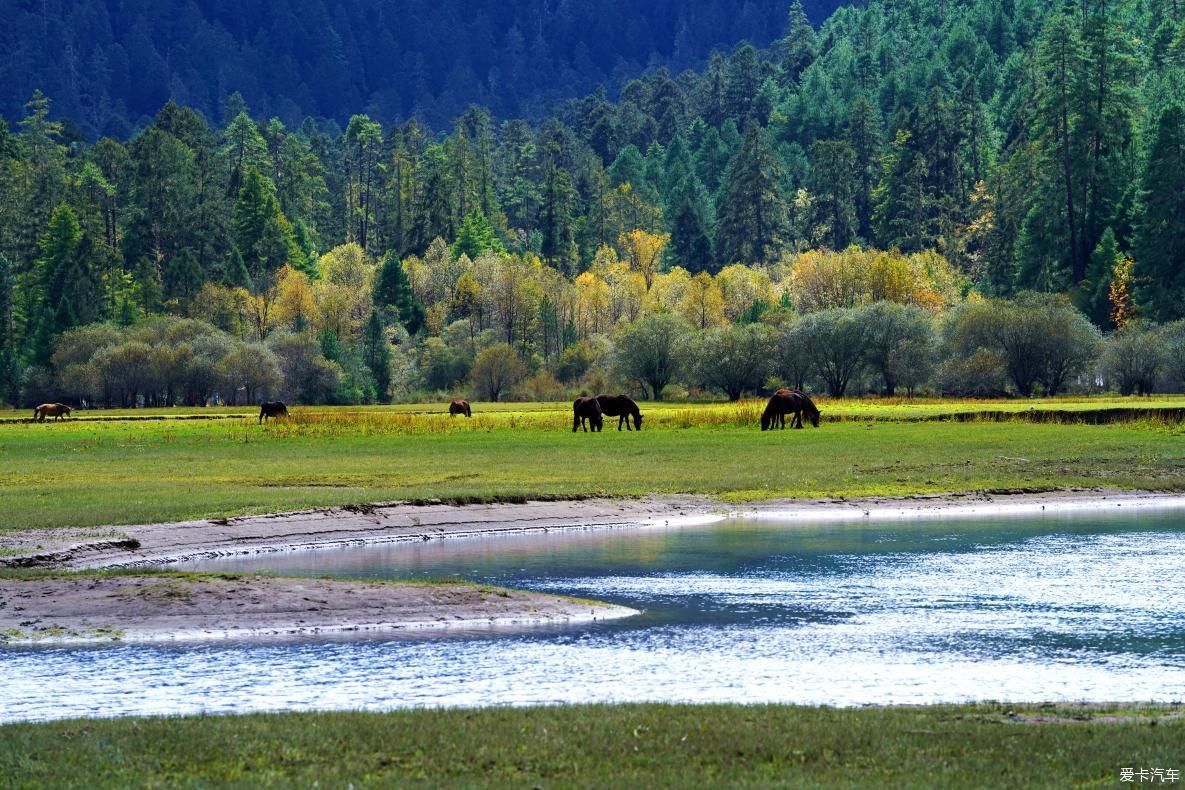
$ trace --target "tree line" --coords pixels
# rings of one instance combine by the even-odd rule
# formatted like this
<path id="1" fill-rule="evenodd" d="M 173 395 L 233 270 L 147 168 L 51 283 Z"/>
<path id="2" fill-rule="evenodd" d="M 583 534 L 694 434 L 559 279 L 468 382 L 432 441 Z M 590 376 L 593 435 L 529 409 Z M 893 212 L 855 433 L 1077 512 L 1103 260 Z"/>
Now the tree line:
<path id="1" fill-rule="evenodd" d="M 243 342 L 266 343 L 272 332 L 308 333 L 350 384 L 340 400 L 392 397 L 384 360 L 400 350 L 457 346 L 454 336 L 494 332 L 529 370 L 552 369 L 572 347 L 664 311 L 704 332 L 731 324 L 764 324 L 786 310 L 800 316 L 891 301 L 944 315 L 967 298 L 1013 299 L 1029 292 L 1058 293 L 1104 332 L 1138 321 L 1170 323 L 1185 315 L 1183 199 L 1185 116 L 1178 102 L 1182 11 L 1173 4 L 971 2 L 947 9 L 909 0 L 839 10 L 817 31 L 798 2 L 791 5 L 784 34 L 765 51 L 745 44 L 677 77 L 660 68 L 626 84 L 614 101 L 601 91 L 567 103 L 540 123 L 497 119 L 475 105 L 439 134 L 416 121 L 386 125 L 359 113 L 343 129 L 308 118 L 293 129 L 277 118 L 254 117 L 239 97 L 218 128 L 193 108 L 170 101 L 129 138 L 85 142 L 56 120 L 48 97 L 36 92 L 13 127 L 0 122 L 0 386 L 12 401 L 29 381 L 53 380 L 62 333 L 100 321 L 130 328 L 162 314 L 205 319 Z M 1012 382 L 1017 392 L 1058 387 L 1036 379 Z"/>

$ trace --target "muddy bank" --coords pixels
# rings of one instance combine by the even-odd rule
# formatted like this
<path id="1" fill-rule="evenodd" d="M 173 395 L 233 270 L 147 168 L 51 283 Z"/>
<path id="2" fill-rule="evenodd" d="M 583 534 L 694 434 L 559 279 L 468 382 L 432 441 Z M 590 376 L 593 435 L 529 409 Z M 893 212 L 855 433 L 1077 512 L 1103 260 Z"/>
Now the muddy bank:
<path id="1" fill-rule="evenodd" d="M 1080 490 L 1044 492 L 1026 491 L 982 492 L 952 495 L 826 500 L 781 500 L 731 505 L 696 496 L 653 497 L 634 500 L 599 499 L 474 505 L 396 504 L 323 509 L 271 515 L 123 527 L 17 531 L 0 535 L 0 566 L 79 568 L 132 567 L 232 555 L 365 544 L 577 529 L 635 528 L 710 521 L 737 516 L 761 517 L 792 522 L 856 519 L 897 519 L 1117 511 L 1132 509 L 1185 507 L 1185 497 L 1145 492 Z"/>
<path id="2" fill-rule="evenodd" d="M 251 575 L 189 575 L 103 576 L 87 575 L 61 578 L 0 581 L 0 644 L 106 641 L 167 641 L 256 638 L 266 636 L 411 631 L 429 629 L 473 629 L 524 625 L 572 623 L 626 617 L 637 612 L 624 607 L 557 596 L 462 583 L 389 583 L 280 578 Z"/>

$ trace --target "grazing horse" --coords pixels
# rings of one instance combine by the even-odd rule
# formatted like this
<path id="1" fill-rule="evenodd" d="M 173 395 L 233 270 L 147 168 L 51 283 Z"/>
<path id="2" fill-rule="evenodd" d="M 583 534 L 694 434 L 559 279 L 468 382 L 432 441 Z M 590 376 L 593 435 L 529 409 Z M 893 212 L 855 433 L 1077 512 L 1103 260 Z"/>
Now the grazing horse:
<path id="1" fill-rule="evenodd" d="M 60 403 L 43 403 L 36 407 L 33 414 L 33 420 L 43 422 L 47 416 L 54 417 L 55 421 L 71 414 L 72 410 L 70 406 Z"/>
<path id="2" fill-rule="evenodd" d="M 602 409 L 596 397 L 580 397 L 573 402 L 573 433 L 581 428 L 588 433 L 588 428 L 585 424 L 586 418 L 591 424 L 593 433 L 602 431 L 603 426 Z"/>
<path id="3" fill-rule="evenodd" d="M 642 416 L 640 410 L 635 401 L 624 395 L 611 396 L 602 394 L 596 397 L 602 412 L 606 416 L 619 418 L 618 430 L 621 431 L 623 422 L 628 430 L 641 430 Z M 629 426 L 632 417 L 633 427 Z"/>
<path id="4" fill-rule="evenodd" d="M 813 400 L 802 391 L 798 390 L 781 389 L 775 392 L 775 395 L 784 395 L 796 400 L 795 419 L 794 427 L 798 429 L 804 428 L 802 419 L 804 412 L 815 428 L 819 427 L 821 415 Z"/>
<path id="5" fill-rule="evenodd" d="M 462 414 L 468 418 L 472 416 L 470 404 L 464 400 L 452 400 L 449 405 L 449 412 L 451 416 L 456 416 Z"/>
<path id="6" fill-rule="evenodd" d="M 263 422 L 267 419 L 275 417 L 288 417 L 288 410 L 283 402 L 275 401 L 277 402 L 268 402 L 262 403 L 259 418 L 259 423 Z"/>
<path id="7" fill-rule="evenodd" d="M 790 427 L 799 429 L 803 428 L 802 419 L 804 412 L 814 427 L 818 427 L 820 422 L 820 412 L 810 398 L 801 391 L 793 390 L 778 390 L 771 398 L 761 418 L 761 427 L 763 431 L 772 429 L 776 426 L 784 429 L 786 425 L 786 415 L 793 415 Z"/>

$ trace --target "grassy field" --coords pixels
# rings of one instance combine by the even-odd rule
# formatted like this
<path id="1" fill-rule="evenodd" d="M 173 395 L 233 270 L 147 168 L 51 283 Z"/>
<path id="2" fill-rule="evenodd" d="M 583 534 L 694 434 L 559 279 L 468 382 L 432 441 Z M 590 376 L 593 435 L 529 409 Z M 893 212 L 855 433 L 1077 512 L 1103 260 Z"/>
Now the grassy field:
<path id="1" fill-rule="evenodd" d="M 355 787 L 413 784 L 477 787 L 701 787 L 705 786 L 950 787 L 1030 787 L 1119 786 L 1121 768 L 1173 769 L 1184 774 L 1185 721 L 1178 710 L 1035 709 L 992 706 L 867 709 L 719 706 L 627 705 L 623 706 L 305 714 L 74 721 L 0 726 L 0 774 L 11 787 L 277 785 Z"/>
<path id="2" fill-rule="evenodd" d="M 1177 421 L 1151 418 L 1105 425 L 1031 423 L 1023 412 L 1033 409 L 1073 412 L 1118 408 L 1183 408 L 1185 400 L 1060 400 L 1013 402 L 935 401 L 850 401 L 821 404 L 825 421 L 820 429 L 763 433 L 755 426 L 762 404 L 644 404 L 645 430 L 639 433 L 572 434 L 565 404 L 482 405 L 474 419 L 452 418 L 421 406 L 351 409 L 295 409 L 291 420 L 258 427 L 253 414 L 195 409 L 154 412 L 86 412 L 82 418 L 59 423 L 0 422 L 0 531 L 36 527 L 118 525 L 367 502 L 405 500 L 487 501 L 531 497 L 573 497 L 593 495 L 702 494 L 735 501 L 788 497 L 831 497 L 1094 486 L 1163 490 L 1185 490 L 1185 432 Z M 924 421 L 959 412 L 1009 412 L 1005 421 Z M 169 419 L 215 415 L 226 419 Z M 111 421 L 120 415 L 147 419 Z"/>

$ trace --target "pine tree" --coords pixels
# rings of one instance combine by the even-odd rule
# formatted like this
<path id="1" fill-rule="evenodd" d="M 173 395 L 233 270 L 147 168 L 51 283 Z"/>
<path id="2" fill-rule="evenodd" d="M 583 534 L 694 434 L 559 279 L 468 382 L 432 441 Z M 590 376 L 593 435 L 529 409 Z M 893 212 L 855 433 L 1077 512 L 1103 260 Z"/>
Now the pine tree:
<path id="1" fill-rule="evenodd" d="M 244 176 L 243 183 L 233 210 L 234 242 L 242 256 L 253 281 L 287 264 L 302 270 L 306 265 L 303 253 L 297 245 L 291 225 L 282 213 L 272 185 L 269 180 L 253 167 L 249 167 Z"/>
<path id="2" fill-rule="evenodd" d="M 576 273 L 577 253 L 574 212 L 577 195 L 567 172 L 561 168 L 553 166 L 549 171 L 544 191 L 541 221 L 541 230 L 543 235 L 541 251 L 545 261 L 556 268 L 569 274 Z"/>
<path id="3" fill-rule="evenodd" d="M 842 250 L 855 241 L 857 228 L 856 204 L 855 199 L 859 188 L 855 152 L 846 141 L 818 141 L 811 148 L 811 179 L 808 187 L 812 196 L 817 226 L 823 229 L 822 242 L 832 250 Z"/>
<path id="4" fill-rule="evenodd" d="M 374 293 L 374 304 L 381 310 L 386 310 L 390 321 L 397 321 L 403 325 L 410 334 L 415 334 L 422 327 L 425 316 L 423 307 L 411 288 L 407 275 L 399 258 L 394 252 L 387 252 L 380 267 Z"/>
<path id="5" fill-rule="evenodd" d="M 369 370 L 375 381 L 379 403 L 390 403 L 391 367 L 390 354 L 383 321 L 377 309 L 372 311 L 363 331 L 362 360 Z"/>
<path id="6" fill-rule="evenodd" d="M 784 246 L 788 220 L 788 208 L 782 196 L 783 166 L 759 124 L 750 123 L 740 148 L 730 162 L 717 206 L 717 260 L 722 264 L 741 262 L 753 264 L 766 264 L 775 261 Z"/>
<path id="7" fill-rule="evenodd" d="M 473 261 L 482 254 L 490 251 L 498 253 L 504 252 L 505 248 L 489 221 L 480 209 L 475 208 L 465 217 L 451 250 L 454 258 L 459 258 L 463 253 Z"/>
<path id="8" fill-rule="evenodd" d="M 878 244 L 884 248 L 897 248 L 905 252 L 916 252 L 926 248 L 937 231 L 929 225 L 930 205 L 926 185 L 929 173 L 925 157 L 911 144 L 912 136 L 907 130 L 899 130 L 893 143 L 884 157 L 881 180 L 873 194 L 874 207 L 873 222 Z"/>
<path id="9" fill-rule="evenodd" d="M 1155 321 L 1166 322 L 1185 316 L 1185 268 L 1181 263 L 1185 258 L 1185 110 L 1175 104 L 1163 112 L 1157 125 L 1141 183 L 1138 214 L 1141 218 L 1136 228 L 1133 244 L 1135 262 L 1134 275 L 1136 280 L 1135 299 L 1139 310 L 1147 317 Z"/>
<path id="10" fill-rule="evenodd" d="M 801 0 L 794 0 L 789 11 L 786 36 L 776 44 L 781 67 L 787 78 L 793 82 L 797 82 L 802 73 L 817 57 L 817 45 L 816 34 L 805 12 Z"/>
<path id="11" fill-rule="evenodd" d="M 711 201 L 706 189 L 693 172 L 684 181 L 674 192 L 675 202 L 670 221 L 671 240 L 668 249 L 668 257 L 672 265 L 678 265 L 693 273 L 708 270 L 715 271 L 711 229 L 713 225 Z"/>
<path id="12" fill-rule="evenodd" d="M 1114 233 L 1108 226 L 1093 253 L 1084 278 L 1073 293 L 1073 302 L 1081 310 L 1099 327 L 1110 328 L 1110 291 L 1116 264 L 1124 259 Z"/>

